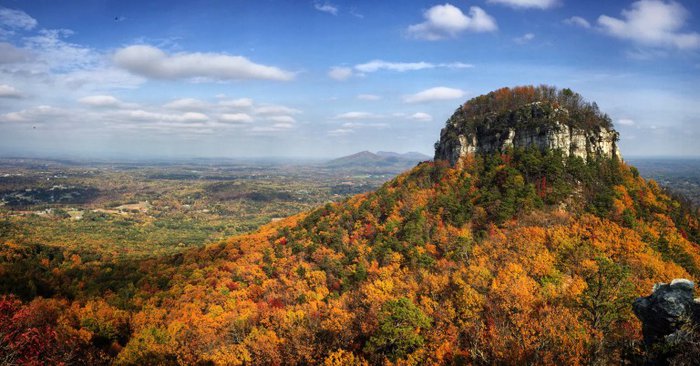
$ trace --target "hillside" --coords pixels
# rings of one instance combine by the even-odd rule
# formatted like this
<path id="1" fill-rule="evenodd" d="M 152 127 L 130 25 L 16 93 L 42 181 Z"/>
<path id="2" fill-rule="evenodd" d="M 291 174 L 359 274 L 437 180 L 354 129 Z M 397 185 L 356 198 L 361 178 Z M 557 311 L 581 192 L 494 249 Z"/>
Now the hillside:
<path id="1" fill-rule="evenodd" d="M 13 358 L 49 362 L 132 365 L 159 364 L 273 365 L 290 364 L 360 365 L 489 364 L 602 364 L 641 363 L 646 356 L 639 322 L 630 308 L 634 298 L 648 294 L 655 283 L 679 278 L 700 279 L 700 226 L 696 212 L 671 198 L 654 181 L 647 181 L 615 154 L 577 154 L 533 144 L 506 146 L 496 152 L 481 148 L 450 161 L 424 162 L 369 193 L 358 195 L 266 226 L 255 233 L 169 257 L 119 263 L 108 268 L 72 266 L 56 259 L 60 254 L 33 253 L 30 249 L 6 245 L 2 255 L 18 267 L 1 267 L 0 273 L 17 272 L 14 281 L 42 285 L 54 298 L 23 303 L 14 297 L 0 301 L 0 335 L 11 347 L 0 349 L 0 358 L 14 351 Z M 20 272 L 32 262 L 42 271 Z M 446 149 L 438 142 L 436 156 Z M 506 107 L 520 110 L 521 104 Z"/>

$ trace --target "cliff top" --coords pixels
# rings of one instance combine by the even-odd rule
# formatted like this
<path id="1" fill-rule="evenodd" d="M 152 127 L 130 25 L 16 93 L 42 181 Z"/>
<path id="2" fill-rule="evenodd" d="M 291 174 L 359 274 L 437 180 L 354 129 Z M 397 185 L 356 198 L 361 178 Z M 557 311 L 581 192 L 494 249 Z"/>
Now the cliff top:
<path id="1" fill-rule="evenodd" d="M 540 122 L 538 117 L 556 116 L 557 121 L 570 127 L 585 130 L 591 130 L 597 128 L 613 129 L 612 121 L 608 115 L 601 112 L 595 102 L 588 102 L 579 94 L 567 88 L 561 89 L 551 86 L 541 85 L 536 87 L 532 86 L 520 86 L 512 88 L 505 87 L 469 100 L 460 107 L 454 115 L 458 114 L 463 125 L 455 127 L 471 130 L 477 129 L 482 123 L 486 122 L 490 124 L 489 128 L 502 127 L 518 128 L 523 123 L 530 124 Z"/>

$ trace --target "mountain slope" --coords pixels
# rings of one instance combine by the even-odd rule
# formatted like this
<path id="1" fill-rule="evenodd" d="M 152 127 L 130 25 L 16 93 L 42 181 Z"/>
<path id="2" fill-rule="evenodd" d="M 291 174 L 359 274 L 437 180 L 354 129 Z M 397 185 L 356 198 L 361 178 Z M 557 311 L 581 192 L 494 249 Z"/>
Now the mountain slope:
<path id="1" fill-rule="evenodd" d="M 640 325 L 630 310 L 633 298 L 648 293 L 654 283 L 680 277 L 700 279 L 700 229 L 697 212 L 676 202 L 653 182 L 647 182 L 615 156 L 591 156 L 586 160 L 562 150 L 511 146 L 500 151 L 465 154 L 454 166 L 445 161 L 425 162 L 385 184 L 382 188 L 265 226 L 258 232 L 168 258 L 138 264 L 140 276 L 125 292 L 102 291 L 102 300 L 77 301 L 56 316 L 55 325 L 64 334 L 79 332 L 115 364 L 205 364 L 240 365 L 319 364 L 334 365 L 401 364 L 607 364 L 639 361 L 643 356 Z"/>
<path id="2" fill-rule="evenodd" d="M 326 167 L 335 168 L 363 168 L 367 169 L 372 168 L 398 168 L 407 169 L 422 161 L 430 160 L 430 157 L 416 152 L 410 152 L 402 154 L 393 152 L 387 152 L 379 151 L 376 154 L 368 151 L 363 151 L 354 154 L 334 159 L 324 164 Z"/>
<path id="3" fill-rule="evenodd" d="M 156 348 L 160 356 L 222 363 L 226 359 L 248 359 L 257 364 L 269 359 L 287 363 L 319 363 L 326 359 L 362 359 L 374 363 L 403 360 L 410 363 L 472 362 L 493 364 L 615 362 L 639 351 L 640 329 L 629 308 L 633 298 L 649 291 L 654 283 L 679 277 L 698 278 L 700 261 L 698 245 L 686 239 L 685 224 L 697 239 L 697 221 L 672 220 L 680 213 L 674 202 L 655 185 L 635 176 L 634 170 L 620 164 L 611 174 L 620 180 L 608 211 L 601 211 L 595 199 L 586 201 L 584 207 L 565 211 L 543 203 L 534 186 L 527 183 L 518 159 L 507 164 L 497 157 L 477 159 L 458 170 L 441 163 L 425 163 L 385 185 L 381 190 L 334 204 L 266 228 L 254 235 L 232 239 L 226 244 L 187 254 L 178 268 L 162 264 L 173 279 L 167 292 L 148 299 L 138 318 L 152 319 L 134 327 L 134 336 L 118 359 L 136 364 L 146 356 L 142 347 L 152 341 L 154 329 L 163 335 L 164 345 Z M 508 218 L 501 215 L 505 202 L 514 202 L 517 207 Z M 591 167 L 600 170 L 613 169 L 605 162 Z M 490 210 L 495 203 L 502 208 Z"/>

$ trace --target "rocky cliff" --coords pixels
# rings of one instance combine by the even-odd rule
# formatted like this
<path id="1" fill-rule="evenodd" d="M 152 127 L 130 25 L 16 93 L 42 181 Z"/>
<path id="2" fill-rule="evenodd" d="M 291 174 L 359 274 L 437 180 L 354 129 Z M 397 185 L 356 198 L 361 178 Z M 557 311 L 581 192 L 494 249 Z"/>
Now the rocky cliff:
<path id="1" fill-rule="evenodd" d="M 435 146 L 435 160 L 448 160 L 453 165 L 457 163 L 461 157 L 471 153 L 489 153 L 502 151 L 510 147 L 520 148 L 535 147 L 542 150 L 559 149 L 566 154 L 580 157 L 584 159 L 597 156 L 621 158 L 617 145 L 619 135 L 613 128 L 608 117 L 599 112 L 596 105 L 583 102 L 581 97 L 567 89 L 563 92 L 547 87 L 525 88 L 503 89 L 471 100 L 459 107 L 446 123 Z M 522 89 L 531 90 L 527 94 Z"/>

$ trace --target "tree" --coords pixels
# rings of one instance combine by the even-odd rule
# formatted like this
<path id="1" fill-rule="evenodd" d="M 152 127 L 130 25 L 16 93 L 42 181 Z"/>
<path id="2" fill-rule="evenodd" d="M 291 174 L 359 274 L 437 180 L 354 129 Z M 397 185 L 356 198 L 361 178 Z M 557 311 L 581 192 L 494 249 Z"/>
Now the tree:
<path id="1" fill-rule="evenodd" d="M 612 361 L 604 358 L 611 356 L 604 351 L 610 342 L 610 335 L 614 324 L 629 315 L 630 305 L 634 297 L 634 289 L 632 284 L 629 280 L 629 269 L 614 262 L 606 257 L 598 256 L 593 264 L 586 270 L 585 279 L 588 286 L 583 292 L 579 300 L 580 306 L 583 310 L 584 317 L 595 332 L 591 353 L 594 364 L 603 364 Z"/>
<path id="2" fill-rule="evenodd" d="M 379 326 L 375 334 L 372 335 L 368 343 L 365 347 L 365 352 L 372 354 L 381 355 L 387 357 L 393 361 L 406 356 L 422 346 L 424 342 L 422 332 L 431 326 L 431 319 L 424 314 L 412 301 L 404 297 L 394 300 L 387 301 L 382 307 L 378 317 L 378 322 Z"/>

